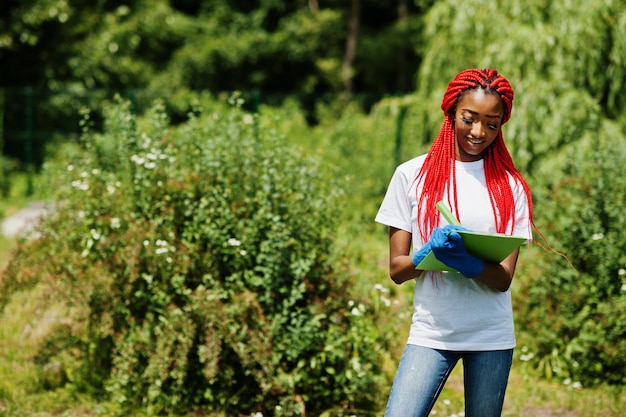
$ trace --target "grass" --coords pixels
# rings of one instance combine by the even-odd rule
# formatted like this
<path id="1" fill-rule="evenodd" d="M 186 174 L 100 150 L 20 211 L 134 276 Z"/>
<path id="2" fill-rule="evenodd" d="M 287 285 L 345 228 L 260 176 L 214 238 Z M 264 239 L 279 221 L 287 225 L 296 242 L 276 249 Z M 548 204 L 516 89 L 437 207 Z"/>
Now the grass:
<path id="1" fill-rule="evenodd" d="M 590 389 L 574 389 L 560 382 L 543 380 L 526 372 L 519 362 L 513 364 L 505 401 L 502 417 L 624 417 L 623 404 L 626 404 L 626 392 L 623 388 L 613 387 L 601 387 Z M 439 417 L 463 417 L 463 391 L 462 368 L 460 364 L 453 372 L 436 405 L 431 415 Z"/>

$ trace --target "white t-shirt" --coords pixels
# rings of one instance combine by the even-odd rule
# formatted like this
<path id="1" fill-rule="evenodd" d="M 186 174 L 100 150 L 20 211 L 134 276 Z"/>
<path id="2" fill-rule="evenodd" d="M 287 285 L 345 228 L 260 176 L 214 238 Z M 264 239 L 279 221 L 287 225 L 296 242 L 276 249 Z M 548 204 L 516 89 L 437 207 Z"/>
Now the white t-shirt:
<path id="1" fill-rule="evenodd" d="M 415 279 L 414 308 L 408 343 L 442 350 L 501 350 L 516 347 L 510 290 L 503 292 L 496 291 L 474 279 L 469 279 L 456 272 L 436 272 L 428 271 Z M 412 233 L 413 248 L 418 249 L 423 245 L 417 223 L 417 201 L 414 180 L 426 157 L 422 155 L 402 164 L 396 169 L 375 220 L 380 223 Z M 456 181 L 460 224 L 473 231 L 491 233 L 496 233 L 493 213 L 486 185 L 483 160 L 473 162 L 456 162 Z M 515 201 L 515 230 L 507 230 L 507 234 L 525 237 L 530 240 L 532 236 L 528 215 L 528 202 L 522 186 L 509 176 Z M 447 224 L 444 219 L 440 219 L 440 226 Z M 443 201 L 449 202 L 446 194 Z"/>

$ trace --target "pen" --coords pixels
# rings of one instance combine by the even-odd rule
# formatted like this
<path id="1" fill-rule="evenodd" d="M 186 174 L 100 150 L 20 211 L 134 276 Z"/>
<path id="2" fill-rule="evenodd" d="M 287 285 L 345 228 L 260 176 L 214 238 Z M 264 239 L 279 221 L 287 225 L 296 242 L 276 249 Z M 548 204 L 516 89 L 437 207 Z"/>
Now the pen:
<path id="1" fill-rule="evenodd" d="M 461 226 L 460 222 L 458 221 L 447 207 L 443 201 L 439 201 L 436 205 L 436 207 L 441 214 L 444 218 L 449 224 L 457 226 Z"/>

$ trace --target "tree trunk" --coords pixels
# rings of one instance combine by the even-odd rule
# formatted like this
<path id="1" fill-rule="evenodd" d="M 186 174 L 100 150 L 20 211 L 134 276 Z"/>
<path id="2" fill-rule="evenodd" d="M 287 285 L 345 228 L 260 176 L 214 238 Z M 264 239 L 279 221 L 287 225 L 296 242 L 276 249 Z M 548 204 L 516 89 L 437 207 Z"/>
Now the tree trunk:
<path id="1" fill-rule="evenodd" d="M 401 21 L 407 18 L 409 14 L 409 11 L 408 0 L 399 0 L 397 9 L 398 15 L 398 21 Z"/>
<path id="2" fill-rule="evenodd" d="M 351 0 L 351 9 L 348 24 L 348 31 L 346 43 L 346 49 L 342 72 L 344 86 L 344 90 L 351 93 L 353 89 L 353 79 L 354 73 L 353 66 L 357 48 L 360 19 L 360 0 Z"/>
<path id="3" fill-rule="evenodd" d="M 410 85 L 407 57 L 408 52 L 405 46 L 401 48 L 396 72 L 397 76 L 396 81 L 396 87 L 397 91 L 401 91 L 408 90 L 408 86 Z M 397 13 L 397 22 L 400 23 L 409 17 L 409 7 L 408 0 L 398 0 Z"/>

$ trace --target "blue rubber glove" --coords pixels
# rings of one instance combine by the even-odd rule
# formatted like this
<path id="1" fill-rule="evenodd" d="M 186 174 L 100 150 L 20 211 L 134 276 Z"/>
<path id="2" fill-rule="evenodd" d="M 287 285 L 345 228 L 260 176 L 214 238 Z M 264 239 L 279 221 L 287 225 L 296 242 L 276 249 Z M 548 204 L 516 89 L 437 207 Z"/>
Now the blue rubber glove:
<path id="1" fill-rule="evenodd" d="M 431 249 L 437 259 L 446 265 L 457 270 L 463 275 L 468 278 L 475 278 L 483 272 L 484 268 L 484 262 L 478 258 L 468 253 L 463 242 L 461 235 L 454 230 L 447 232 L 442 228 L 438 228 L 434 230 L 430 240 Z M 459 230 L 468 230 L 461 227 Z"/>
<path id="2" fill-rule="evenodd" d="M 415 251 L 412 257 L 412 261 L 414 265 L 415 266 L 419 265 L 420 262 L 431 252 L 431 248 L 430 241 L 427 241 L 419 250 Z"/>
<path id="3" fill-rule="evenodd" d="M 432 234 L 431 236 L 431 240 L 427 241 L 421 248 L 414 252 L 412 259 L 413 264 L 416 266 L 431 252 L 431 246 Z M 447 234 L 455 230 L 468 230 L 460 226 L 451 225 L 447 225 L 439 229 L 441 229 L 445 234 Z"/>

